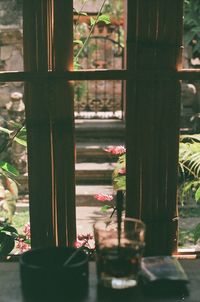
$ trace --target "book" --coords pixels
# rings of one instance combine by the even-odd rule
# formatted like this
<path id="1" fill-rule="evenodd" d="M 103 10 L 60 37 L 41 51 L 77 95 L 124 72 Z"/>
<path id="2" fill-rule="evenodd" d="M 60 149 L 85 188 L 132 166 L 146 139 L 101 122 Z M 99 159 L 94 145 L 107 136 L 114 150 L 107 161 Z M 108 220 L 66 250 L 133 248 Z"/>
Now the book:
<path id="1" fill-rule="evenodd" d="M 188 290 L 187 285 L 189 281 L 188 277 L 179 261 L 175 257 L 171 256 L 156 256 L 154 257 L 146 257 L 142 258 L 141 262 L 140 283 L 142 287 L 143 291 L 149 294 L 158 295 L 172 296 L 177 295 L 188 295 Z"/>

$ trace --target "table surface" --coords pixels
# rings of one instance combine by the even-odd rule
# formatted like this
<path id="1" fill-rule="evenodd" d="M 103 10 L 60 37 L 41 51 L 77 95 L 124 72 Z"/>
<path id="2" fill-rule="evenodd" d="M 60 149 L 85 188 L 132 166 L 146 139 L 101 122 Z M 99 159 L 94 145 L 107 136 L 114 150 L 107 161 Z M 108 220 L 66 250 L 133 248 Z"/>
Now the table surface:
<path id="1" fill-rule="evenodd" d="M 181 260 L 180 262 L 185 270 L 188 276 L 190 282 L 188 283 L 189 296 L 182 296 L 175 298 L 159 298 L 144 296 L 142 292 L 138 290 L 134 291 L 130 294 L 126 295 L 120 291 L 116 291 L 112 294 L 105 291 L 99 291 L 97 284 L 95 265 L 95 263 L 91 261 L 89 269 L 90 271 L 89 288 L 88 293 L 86 297 L 80 300 L 82 302 L 107 302 L 111 301 L 116 302 L 127 302 L 131 301 L 140 302 L 144 302 L 146 301 L 153 302 L 157 301 L 174 302 L 182 301 L 187 302 L 200 302 L 200 259 L 195 259 L 193 260 Z M 19 263 L 0 263 L 0 302 L 21 302 L 23 301 L 21 293 L 20 283 L 19 268 Z M 66 301 L 69 301 L 67 298 L 66 296 Z"/>

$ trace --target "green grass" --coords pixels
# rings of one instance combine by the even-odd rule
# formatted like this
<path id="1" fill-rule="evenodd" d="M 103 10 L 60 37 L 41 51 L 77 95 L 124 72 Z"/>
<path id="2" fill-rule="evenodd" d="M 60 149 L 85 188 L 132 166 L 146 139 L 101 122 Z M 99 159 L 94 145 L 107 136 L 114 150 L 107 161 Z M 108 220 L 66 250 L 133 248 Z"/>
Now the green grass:
<path id="1" fill-rule="evenodd" d="M 13 218 L 13 222 L 12 223 L 13 227 L 15 227 L 17 229 L 18 233 L 23 234 L 23 230 L 26 223 L 29 222 L 29 211 L 24 211 L 20 212 L 16 212 Z M 0 219 L 2 218 L 6 218 L 6 212 L 4 211 L 0 211 Z"/>
<path id="2" fill-rule="evenodd" d="M 24 211 L 22 212 L 16 213 L 13 218 L 13 225 L 15 226 L 19 233 L 22 233 L 25 225 L 26 224 L 28 223 L 30 219 L 29 218 L 29 211 Z"/>

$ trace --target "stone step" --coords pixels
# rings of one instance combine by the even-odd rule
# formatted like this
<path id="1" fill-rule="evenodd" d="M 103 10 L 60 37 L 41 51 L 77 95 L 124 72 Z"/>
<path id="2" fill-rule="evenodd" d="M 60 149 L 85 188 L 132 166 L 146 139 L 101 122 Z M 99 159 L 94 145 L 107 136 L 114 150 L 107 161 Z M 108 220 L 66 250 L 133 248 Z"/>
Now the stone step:
<path id="1" fill-rule="evenodd" d="M 77 185 L 76 188 L 76 206 L 97 206 L 101 207 L 103 205 L 101 201 L 96 200 L 94 196 L 97 194 L 102 194 L 100 193 L 106 194 L 113 195 L 113 189 L 112 185 Z"/>
<path id="2" fill-rule="evenodd" d="M 95 163 L 104 162 L 116 162 L 118 157 L 117 155 L 113 155 L 105 150 L 110 146 L 116 147 L 119 146 L 124 146 L 124 145 L 123 141 L 115 141 L 111 140 L 108 142 L 95 142 L 97 143 L 91 142 L 78 142 L 76 145 L 76 161 L 77 163 L 84 162 L 97 162 Z"/>
<path id="3" fill-rule="evenodd" d="M 114 140 L 124 140 L 125 134 L 125 124 L 123 121 L 119 120 L 98 120 L 94 119 L 96 120 L 76 120 L 75 129 L 76 142 L 77 141 L 85 141 L 86 137 L 88 141 L 101 140 L 105 141 L 107 140 L 109 141 L 113 139 Z"/>
<path id="4" fill-rule="evenodd" d="M 103 185 L 111 185 L 112 183 L 112 174 L 116 164 L 115 162 L 110 162 L 104 163 L 106 162 L 95 163 L 87 162 L 83 162 L 81 163 L 76 163 L 75 166 L 75 170 L 76 184 L 79 185 L 86 185 L 90 184 Z M 19 191 L 19 194 L 27 194 L 28 192 L 28 176 L 26 175 L 20 175 L 17 179 Z"/>
<path id="5" fill-rule="evenodd" d="M 75 171 L 76 179 L 76 184 L 103 184 L 107 184 L 111 185 L 112 181 L 112 174 L 115 167 L 115 163 L 111 162 L 112 163 L 76 163 L 75 167 L 76 173 Z"/>
<path id="6" fill-rule="evenodd" d="M 103 204 L 102 202 L 95 199 L 94 195 L 102 193 L 105 194 L 113 195 L 113 189 L 112 185 L 77 185 L 76 188 L 76 206 L 86 206 L 91 207 L 95 206 L 100 208 Z M 25 211 L 29 210 L 29 200 L 28 195 L 22 195 L 24 196 L 19 196 L 19 199 L 17 203 L 17 212 Z"/>

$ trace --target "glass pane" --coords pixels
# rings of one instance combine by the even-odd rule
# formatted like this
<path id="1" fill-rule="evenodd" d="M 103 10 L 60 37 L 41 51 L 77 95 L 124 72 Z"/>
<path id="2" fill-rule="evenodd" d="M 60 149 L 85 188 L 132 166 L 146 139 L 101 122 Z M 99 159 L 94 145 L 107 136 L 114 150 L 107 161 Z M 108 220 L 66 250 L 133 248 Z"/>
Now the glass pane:
<path id="1" fill-rule="evenodd" d="M 20 235 L 20 239 L 16 234 L 15 244 L 15 248 L 10 250 L 11 253 L 18 253 L 29 247 L 25 242 L 24 231 L 29 233 L 29 228 L 26 226 L 29 221 L 29 208 L 28 185 L 27 159 L 26 138 L 26 132 L 25 127 L 23 127 L 25 116 L 25 111 L 23 99 L 23 91 L 24 83 L 1 83 L 0 84 L 0 227 L 0 234 L 3 231 L 7 231 L 9 236 L 14 230 L 9 230 L 9 226 L 13 226 Z M 0 252 L 0 259 L 1 257 L 1 250 Z M 2 238 L 0 235 L 0 241 Z"/>
<path id="2" fill-rule="evenodd" d="M 1 0 L 0 3 L 0 71 L 23 71 L 23 40 L 22 17 L 22 0 Z"/>
<path id="3" fill-rule="evenodd" d="M 178 189 L 179 211 L 180 218 L 179 223 L 179 247 L 195 248 L 196 250 L 200 250 L 200 84 L 199 80 L 194 82 L 182 82 L 181 114 L 180 125 L 180 137 L 179 160 L 179 176 Z"/>
<path id="4" fill-rule="evenodd" d="M 114 205 L 114 199 L 116 186 L 114 188 L 113 175 L 113 171 L 116 171 L 115 175 L 117 179 L 115 185 L 120 185 L 125 185 L 125 149 L 124 145 L 125 143 L 124 134 L 125 126 L 122 120 L 114 118 L 107 118 L 108 114 L 113 114 L 112 108 L 105 112 L 105 106 L 117 100 L 117 96 L 113 98 L 113 86 L 117 87 L 118 81 L 97 81 L 89 82 L 83 81 L 76 83 L 75 94 L 75 105 L 80 109 L 79 116 L 83 118 L 76 119 L 76 202 L 77 224 L 78 243 L 82 243 L 81 239 L 88 234 L 93 234 L 93 224 L 98 218 L 108 217 L 112 214 Z M 77 88 L 81 89 L 79 85 L 85 85 L 81 96 L 78 95 Z M 123 155 L 121 164 L 116 169 L 118 158 Z M 105 98 L 104 89 L 104 84 L 108 88 Z M 103 90 L 98 90 L 94 93 L 95 85 Z M 92 247 L 94 242 L 91 238 L 89 242 Z M 88 119 L 83 119 L 85 114 Z M 98 115 L 98 118 L 93 118 Z"/>
<path id="5" fill-rule="evenodd" d="M 114 0 L 108 1 L 103 4 L 104 1 L 90 0 L 86 1 L 74 0 L 74 65 L 75 69 L 124 69 L 124 18 L 124 1 L 120 0 Z"/>

